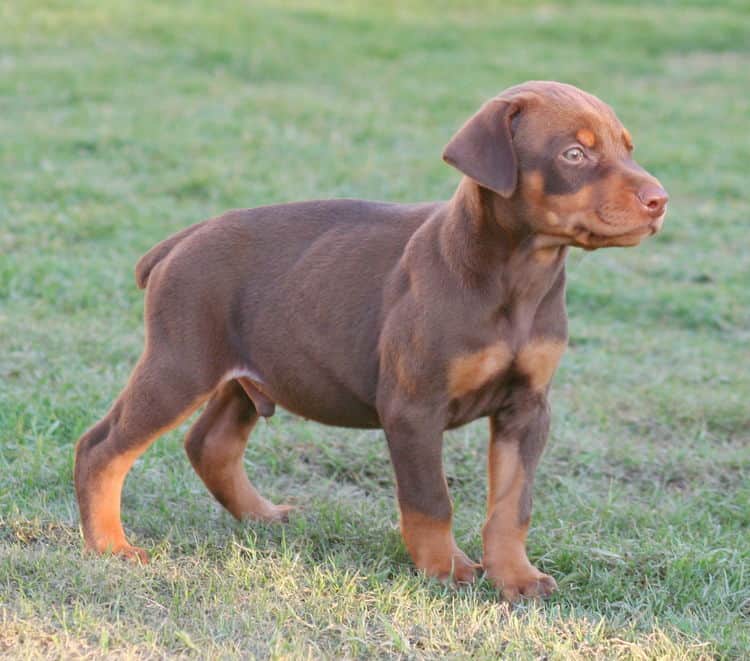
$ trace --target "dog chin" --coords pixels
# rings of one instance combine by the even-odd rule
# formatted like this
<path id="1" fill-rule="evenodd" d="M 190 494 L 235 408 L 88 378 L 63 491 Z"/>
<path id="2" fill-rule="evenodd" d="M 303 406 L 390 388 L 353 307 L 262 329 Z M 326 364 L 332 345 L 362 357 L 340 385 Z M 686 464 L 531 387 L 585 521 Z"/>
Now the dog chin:
<path id="1" fill-rule="evenodd" d="M 653 234 L 657 231 L 649 226 L 638 230 L 619 235 L 611 236 L 605 236 L 592 233 L 583 233 L 576 236 L 574 244 L 586 250 L 592 250 L 609 247 L 633 247 L 638 245 L 648 236 Z"/>
<path id="2" fill-rule="evenodd" d="M 637 222 L 624 227 L 605 220 L 600 213 L 596 213 L 596 222 L 587 227 L 582 227 L 575 233 L 573 244 L 587 250 L 592 250 L 604 247 L 631 247 L 639 245 L 643 239 L 656 233 L 661 229 L 665 214 L 663 213 L 657 218 L 645 223 Z"/>

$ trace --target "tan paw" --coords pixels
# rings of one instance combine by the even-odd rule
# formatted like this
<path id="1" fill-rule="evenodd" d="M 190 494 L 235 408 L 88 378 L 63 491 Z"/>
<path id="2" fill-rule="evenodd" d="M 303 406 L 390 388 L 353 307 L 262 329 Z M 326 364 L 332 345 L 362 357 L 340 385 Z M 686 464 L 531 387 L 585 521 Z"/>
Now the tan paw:
<path id="1" fill-rule="evenodd" d="M 297 509 L 294 505 L 283 504 L 281 505 L 273 505 L 271 509 L 266 516 L 265 520 L 272 522 L 288 523 L 289 519 L 289 514 Z"/>
<path id="2" fill-rule="evenodd" d="M 424 564 L 423 566 L 417 565 L 417 568 L 424 572 L 428 576 L 433 577 L 444 582 L 452 582 L 458 584 L 469 584 L 475 582 L 477 570 L 481 568 L 481 565 L 473 561 L 461 550 L 455 546 L 451 554 L 445 554 L 444 557 L 434 557 L 430 558 L 430 562 Z"/>
<path id="3" fill-rule="evenodd" d="M 128 561 L 140 564 L 147 564 L 149 561 L 149 556 L 147 551 L 141 548 L 126 543 L 114 545 L 111 542 L 106 544 L 98 544 L 96 548 L 91 547 L 87 547 L 86 551 L 101 555 L 110 554 Z"/>
<path id="4" fill-rule="evenodd" d="M 539 571 L 531 565 L 529 568 L 522 571 L 507 571 L 499 576 L 488 575 L 488 577 L 501 592 L 504 599 L 512 603 L 516 602 L 522 598 L 545 598 L 549 596 L 558 588 L 554 578 Z"/>
<path id="5" fill-rule="evenodd" d="M 148 564 L 149 560 L 149 556 L 147 551 L 141 548 L 129 545 L 124 547 L 115 552 L 115 554 L 129 561 L 141 564 Z"/>
<path id="6" fill-rule="evenodd" d="M 449 576 L 456 584 L 469 584 L 475 582 L 477 571 L 482 568 L 480 564 L 473 561 L 460 549 L 455 549 L 459 552 L 453 555 L 452 559 L 453 563 L 452 570 Z"/>
<path id="7" fill-rule="evenodd" d="M 287 523 L 291 512 L 298 508 L 291 505 L 275 505 L 265 500 L 259 505 L 254 505 L 253 509 L 243 513 L 238 517 L 240 520 L 255 521 L 274 523 Z"/>

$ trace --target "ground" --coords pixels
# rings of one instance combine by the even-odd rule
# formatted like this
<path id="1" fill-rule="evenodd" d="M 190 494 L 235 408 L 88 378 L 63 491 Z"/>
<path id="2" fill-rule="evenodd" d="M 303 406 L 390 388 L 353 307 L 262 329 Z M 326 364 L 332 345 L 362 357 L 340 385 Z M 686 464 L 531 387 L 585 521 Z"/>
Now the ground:
<path id="1" fill-rule="evenodd" d="M 373 3 L 302 0 L 283 2 L 100 0 L 8 0 L 0 10 L 0 656 L 122 656 L 395 657 L 652 658 L 743 657 L 750 648 L 750 279 L 748 174 L 750 97 L 750 4 L 732 1 L 484 3 L 471 9 L 452 2 Z M 511 84 L 538 77 L 575 83 L 610 102 L 633 134 L 639 161 L 661 178 L 673 197 L 663 233 L 636 249 L 572 253 L 569 262 L 570 348 L 553 383 L 553 430 L 538 478 L 529 556 L 561 586 L 551 601 L 508 609 L 484 581 L 458 592 L 414 574 L 397 531 L 392 472 L 382 434 L 320 427 L 281 412 L 253 433 L 246 466 L 265 495 L 302 506 L 287 527 L 235 523 L 207 494 L 180 448 L 185 426 L 162 439 L 137 463 L 124 488 L 124 521 L 132 541 L 152 550 L 153 563 L 144 568 L 109 558 L 83 558 L 72 484 L 72 452 L 75 439 L 105 411 L 124 383 L 142 347 L 142 294 L 133 283 L 133 264 L 153 243 L 186 225 L 229 208 L 291 200 L 344 196 L 401 201 L 444 199 L 451 195 L 459 176 L 439 159 L 443 145 L 479 103 Z M 446 464 L 456 508 L 456 538 L 477 559 L 485 496 L 486 423 L 480 422 L 447 435 Z"/>

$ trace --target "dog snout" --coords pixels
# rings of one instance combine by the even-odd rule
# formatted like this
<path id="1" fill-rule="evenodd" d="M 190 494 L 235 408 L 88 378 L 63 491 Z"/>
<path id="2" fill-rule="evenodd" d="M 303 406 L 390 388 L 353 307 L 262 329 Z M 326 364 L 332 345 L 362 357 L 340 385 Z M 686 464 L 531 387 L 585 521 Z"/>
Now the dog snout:
<path id="1" fill-rule="evenodd" d="M 637 193 L 638 200 L 647 214 L 653 218 L 657 218 L 663 215 L 669 199 L 669 195 L 661 186 L 653 184 L 648 184 L 640 189 Z"/>

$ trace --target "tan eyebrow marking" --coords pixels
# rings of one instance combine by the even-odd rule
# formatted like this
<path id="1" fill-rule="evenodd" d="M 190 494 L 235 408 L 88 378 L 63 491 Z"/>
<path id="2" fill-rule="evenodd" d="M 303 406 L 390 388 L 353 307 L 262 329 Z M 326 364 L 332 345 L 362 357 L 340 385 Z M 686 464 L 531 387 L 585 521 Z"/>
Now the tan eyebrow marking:
<path id="1" fill-rule="evenodd" d="M 587 148 L 591 148 L 596 144 L 596 139 L 594 133 L 590 129 L 584 128 L 578 131 L 576 135 L 577 140 Z"/>
<path id="2" fill-rule="evenodd" d="M 624 128 L 622 136 L 626 146 L 629 151 L 633 151 L 634 147 L 631 136 L 628 130 Z"/>

